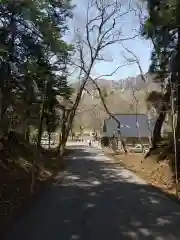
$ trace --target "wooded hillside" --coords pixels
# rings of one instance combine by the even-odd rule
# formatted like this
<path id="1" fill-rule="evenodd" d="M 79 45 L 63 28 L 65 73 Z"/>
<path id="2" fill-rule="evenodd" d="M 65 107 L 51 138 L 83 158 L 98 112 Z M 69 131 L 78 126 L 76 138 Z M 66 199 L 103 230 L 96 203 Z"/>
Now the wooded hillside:
<path id="1" fill-rule="evenodd" d="M 136 105 L 137 109 L 137 113 L 147 113 L 147 91 L 151 92 L 155 90 L 161 91 L 160 90 L 159 84 L 154 82 L 154 77 L 146 74 L 146 82 L 145 84 L 139 75 L 135 77 L 130 77 L 126 79 L 122 79 L 118 81 L 102 79 L 98 80 L 98 83 L 102 90 L 103 91 L 108 108 L 112 113 L 136 113 Z M 80 126 L 82 126 L 86 129 L 95 130 L 93 129 L 100 130 L 104 118 L 108 117 L 107 113 L 102 105 L 98 92 L 96 88 L 92 83 L 93 82 L 88 82 L 86 86 L 86 90 L 85 90 L 80 104 L 77 112 L 74 124 L 74 129 L 79 130 Z M 76 82 L 72 85 L 76 89 L 77 87 Z M 137 106 L 137 100 L 139 105 Z"/>

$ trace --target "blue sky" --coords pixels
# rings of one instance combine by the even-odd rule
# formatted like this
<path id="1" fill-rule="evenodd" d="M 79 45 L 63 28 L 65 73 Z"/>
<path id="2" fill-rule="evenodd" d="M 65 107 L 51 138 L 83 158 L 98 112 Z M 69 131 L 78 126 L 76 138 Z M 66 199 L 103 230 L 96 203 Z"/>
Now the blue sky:
<path id="1" fill-rule="evenodd" d="M 121 62 L 125 61 L 123 53 L 127 56 L 130 56 L 118 45 L 114 45 L 107 49 L 106 50 L 105 55 L 107 55 L 114 60 L 110 62 L 100 62 L 96 63 L 92 72 L 92 76 L 96 77 L 100 75 L 113 72 L 115 68 L 121 64 Z M 151 46 L 150 42 L 139 37 L 136 39 L 130 40 L 123 42 L 124 46 L 134 52 L 139 59 L 142 68 L 145 74 L 147 72 L 150 64 Z M 73 0 L 73 4 L 77 5 L 74 11 L 74 16 L 73 20 L 69 22 L 70 30 L 65 39 L 73 43 L 73 38 L 74 28 L 78 28 L 83 26 L 83 22 L 85 22 L 85 15 L 86 5 L 88 0 Z M 123 33 L 124 37 L 132 36 L 133 29 L 139 30 L 139 18 L 135 17 L 134 14 L 129 14 L 123 18 L 121 26 Z M 139 74 L 139 70 L 135 63 L 134 65 L 124 67 L 119 69 L 119 71 L 114 75 L 110 77 L 105 77 L 106 79 L 110 79 L 117 80 L 126 78 L 130 76 L 135 76 Z"/>

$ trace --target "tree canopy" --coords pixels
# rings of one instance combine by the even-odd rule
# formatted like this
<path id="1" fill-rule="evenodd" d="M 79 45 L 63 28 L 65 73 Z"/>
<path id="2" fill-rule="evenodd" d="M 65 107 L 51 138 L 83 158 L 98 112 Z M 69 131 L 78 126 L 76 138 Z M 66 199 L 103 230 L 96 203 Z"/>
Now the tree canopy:
<path id="1" fill-rule="evenodd" d="M 57 1 L 53 0 L 39 1 L 25 0 L 27 1 L 2 0 L 0 4 L 0 66 L 1 82 L 0 86 L 1 94 L 1 130 L 5 129 L 3 124 L 5 124 L 7 133 L 12 118 L 16 118 L 15 125 L 26 122 L 26 129 L 30 124 L 37 126 L 42 101 L 45 102 L 43 119 L 47 122 L 55 122 L 55 114 L 58 103 L 56 97 L 60 95 L 64 98 L 68 98 L 72 92 L 67 82 L 67 64 L 71 54 L 72 46 L 68 45 L 63 39 L 63 35 L 68 28 L 66 19 L 72 16 L 71 8 L 71 3 L 69 0 L 65 1 Z M 6 120 L 11 118 L 8 125 Z"/>

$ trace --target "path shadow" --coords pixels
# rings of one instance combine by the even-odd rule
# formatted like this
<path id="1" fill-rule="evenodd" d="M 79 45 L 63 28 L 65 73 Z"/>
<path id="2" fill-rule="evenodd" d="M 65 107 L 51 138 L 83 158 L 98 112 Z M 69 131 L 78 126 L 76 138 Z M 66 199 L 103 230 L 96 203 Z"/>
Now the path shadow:
<path id="1" fill-rule="evenodd" d="M 78 148 L 74 150 L 73 156 L 67 158 L 69 167 L 64 173 L 62 183 L 62 176 L 57 176 L 56 181 L 52 186 L 49 186 L 47 190 L 33 209 L 20 221 L 16 225 L 7 239 L 19 240 L 23 239 L 30 240 L 68 240 L 72 239 L 89 240 L 98 240 L 145 239 L 158 239 L 156 240 L 166 239 L 171 240 L 176 239 L 180 239 L 180 231 L 179 227 L 180 217 L 180 207 L 170 200 L 157 188 L 147 185 L 133 174 L 109 159 L 99 150 L 94 149 L 90 151 L 86 148 Z"/>

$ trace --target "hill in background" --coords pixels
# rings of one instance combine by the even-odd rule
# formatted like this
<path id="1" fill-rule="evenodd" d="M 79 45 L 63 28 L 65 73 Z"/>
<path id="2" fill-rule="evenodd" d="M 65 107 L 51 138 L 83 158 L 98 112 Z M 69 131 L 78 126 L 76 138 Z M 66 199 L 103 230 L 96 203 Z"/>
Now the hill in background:
<path id="1" fill-rule="evenodd" d="M 147 92 L 150 92 L 154 90 L 160 90 L 160 84 L 154 82 L 153 77 L 146 73 L 146 82 L 144 82 L 139 75 L 135 77 L 130 77 L 126 79 L 122 79 L 117 81 L 111 80 L 99 79 L 98 83 L 101 89 L 106 95 L 105 101 L 111 113 L 137 113 L 147 113 L 147 106 L 146 102 Z M 107 115 L 102 105 L 98 92 L 93 84 L 89 81 L 86 86 L 86 91 L 84 91 L 82 99 L 75 117 L 74 128 L 77 132 L 82 125 L 85 129 L 98 131 L 101 129 L 103 121 L 107 116 Z M 78 84 L 74 82 L 73 86 L 76 90 L 78 88 Z"/>

